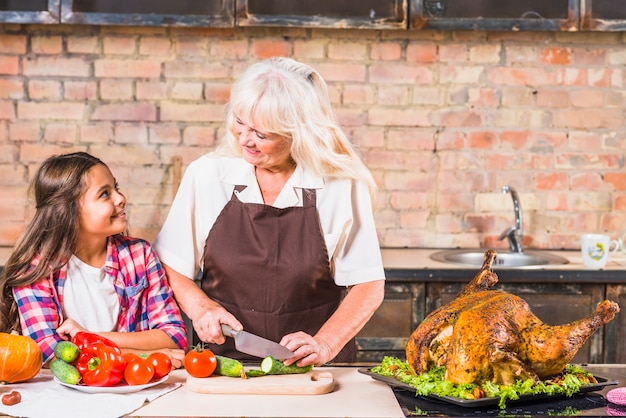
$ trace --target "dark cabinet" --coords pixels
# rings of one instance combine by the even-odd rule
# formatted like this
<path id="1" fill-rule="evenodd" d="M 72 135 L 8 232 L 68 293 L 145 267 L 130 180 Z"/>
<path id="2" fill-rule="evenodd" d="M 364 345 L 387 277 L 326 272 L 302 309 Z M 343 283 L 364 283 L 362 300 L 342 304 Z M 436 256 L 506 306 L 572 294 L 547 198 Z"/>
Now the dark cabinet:
<path id="1" fill-rule="evenodd" d="M 101 25 L 173 26 L 195 26 L 234 27 L 234 0 L 131 0 L 61 0 L 61 23 Z"/>
<path id="2" fill-rule="evenodd" d="M 405 359 L 404 345 L 411 333 L 429 313 L 454 299 L 475 273 L 467 270 L 449 271 L 442 276 L 422 270 L 412 272 L 389 270 L 387 274 L 385 301 L 357 337 L 357 344 L 359 349 L 358 360 L 365 362 L 379 362 L 385 354 Z M 626 285 L 569 281 L 564 277 L 542 282 L 540 274 L 536 279 L 520 278 L 510 274 L 499 274 L 501 280 L 493 287 L 519 296 L 528 303 L 532 312 L 547 325 L 562 325 L 590 316 L 598 303 L 605 299 L 613 300 L 622 306 L 626 306 Z M 614 320 L 594 333 L 577 353 L 572 362 L 579 363 L 626 363 L 626 317 L 618 315 Z"/>
<path id="3" fill-rule="evenodd" d="M 406 29 L 408 25 L 408 0 L 320 0 L 313 2 L 305 2 L 288 0 L 145 0 L 0 0 L 0 22 L 19 23 L 55 23 L 101 25 L 167 26 L 220 27 L 251 26 L 263 26 L 339 28 Z"/>
<path id="4" fill-rule="evenodd" d="M 626 3 L 622 0 L 526 0 L 511 2 L 495 0 L 319 0 L 312 2 L 285 0 L 131 0 L 0 0 L 0 23 L 20 23 L 163 26 L 223 27 L 266 26 L 323 28 L 420 30 L 425 29 L 455 30 L 544 31 L 572 31 L 583 30 L 606 31 L 626 31 Z"/>
<path id="5" fill-rule="evenodd" d="M 583 4 L 581 14 L 581 29 L 585 30 L 608 31 L 622 31 L 626 30 L 626 3 L 622 0 L 581 0 Z"/>
<path id="6" fill-rule="evenodd" d="M 44 24 L 59 23 L 60 0 L 0 0 L 0 22 L 21 24 L 22 23 L 42 23 Z"/>
<path id="7" fill-rule="evenodd" d="M 580 0 L 531 0 L 513 1 L 491 0 L 411 0 L 411 10 L 410 29 L 445 29 L 468 30 L 538 30 L 561 31 L 578 30 Z"/>
<path id="8" fill-rule="evenodd" d="M 8 0 L 6 1 L 0 1 L 0 10 L 5 11 L 9 10 L 20 11 L 39 11 L 46 10 L 48 6 L 48 0 Z"/>
<path id="9" fill-rule="evenodd" d="M 626 29 L 626 3 L 622 0 L 528 0 L 514 1 L 492 0 L 318 0 L 313 2 L 288 0 L 131 0 L 0 0 L 0 23 L 53 23 L 103 25 L 164 26 L 221 27 L 269 26 L 322 28 L 420 30 L 425 29 L 449 30 L 544 31 L 575 31 L 579 30 L 622 31 Z"/>
<path id="10" fill-rule="evenodd" d="M 385 355 L 389 355 L 400 358 L 405 358 L 405 346 L 408 338 L 417 325 L 421 322 L 425 315 L 425 291 L 426 285 L 422 283 L 407 283 L 407 284 L 387 282 L 385 299 L 377 311 L 361 331 L 356 338 L 358 353 L 357 362 L 379 362 Z"/>
<path id="11" fill-rule="evenodd" d="M 408 0 L 319 0 L 312 2 L 285 0 L 237 0 L 237 26 L 281 26 L 335 28 L 401 29 L 406 29 L 408 14 Z"/>
<path id="12" fill-rule="evenodd" d="M 624 313 L 626 309 L 626 285 L 617 284 L 607 285 L 606 298 L 613 301 L 617 302 L 623 312 L 617 314 L 614 320 L 605 326 L 605 336 L 604 343 L 606 354 L 605 363 L 626 363 L 626 314 Z"/>

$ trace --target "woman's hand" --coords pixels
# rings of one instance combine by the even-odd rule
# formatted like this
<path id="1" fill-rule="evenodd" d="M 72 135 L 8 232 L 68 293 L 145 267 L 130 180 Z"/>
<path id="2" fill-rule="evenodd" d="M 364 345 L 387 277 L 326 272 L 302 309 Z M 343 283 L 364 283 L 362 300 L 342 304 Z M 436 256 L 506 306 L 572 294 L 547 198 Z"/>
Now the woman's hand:
<path id="1" fill-rule="evenodd" d="M 218 303 L 207 296 L 202 289 L 195 284 L 193 280 L 179 273 L 165 264 L 163 264 L 170 285 L 174 293 L 176 299 L 180 307 L 192 321 L 195 330 L 200 340 L 204 342 L 222 344 L 226 341 L 222 333 L 221 328 L 222 323 L 230 325 L 233 329 L 239 331 L 243 328 L 240 322 L 230 313 Z"/>
<path id="2" fill-rule="evenodd" d="M 72 319 L 68 318 L 58 327 L 56 331 L 58 335 L 60 335 L 63 339 L 67 340 L 71 340 L 75 334 L 81 331 L 88 331 L 79 324 L 79 323 Z"/>
<path id="3" fill-rule="evenodd" d="M 222 323 L 230 325 L 236 331 L 242 330 L 242 326 L 238 320 L 224 308 L 222 306 L 215 304 L 216 305 L 205 310 L 200 317 L 193 320 L 193 325 L 196 332 L 201 341 L 218 344 L 223 344 L 226 339 L 222 332 L 221 327 Z"/>
<path id="4" fill-rule="evenodd" d="M 332 351 L 328 343 L 318 336 L 314 337 L 304 332 L 301 331 L 286 335 L 281 339 L 280 344 L 294 352 L 295 356 L 284 361 L 285 365 L 289 365 L 297 362 L 297 365 L 303 367 L 312 364 L 319 367 L 333 359 Z"/>
<path id="5" fill-rule="evenodd" d="M 306 366 L 310 364 L 320 366 L 334 359 L 342 349 L 362 328 L 382 302 L 384 297 L 384 279 L 351 286 L 348 293 L 336 311 L 320 329 L 314 337 L 302 332 L 298 332 L 286 335 L 281 339 L 280 343 L 293 351 L 296 355 L 292 358 L 285 361 L 286 365 L 296 362 L 298 366 Z"/>

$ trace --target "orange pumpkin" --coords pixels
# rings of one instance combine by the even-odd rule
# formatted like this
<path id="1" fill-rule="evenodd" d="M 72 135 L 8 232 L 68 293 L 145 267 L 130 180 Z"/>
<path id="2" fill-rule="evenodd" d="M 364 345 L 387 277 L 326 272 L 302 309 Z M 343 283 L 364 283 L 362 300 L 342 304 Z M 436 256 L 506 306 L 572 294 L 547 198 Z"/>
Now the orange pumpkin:
<path id="1" fill-rule="evenodd" d="M 43 356 L 39 347 L 35 341 L 29 337 L 16 334 L 0 333 L 0 382 L 5 383 L 14 383 L 26 381 L 32 378 L 41 370 L 43 361 Z"/>

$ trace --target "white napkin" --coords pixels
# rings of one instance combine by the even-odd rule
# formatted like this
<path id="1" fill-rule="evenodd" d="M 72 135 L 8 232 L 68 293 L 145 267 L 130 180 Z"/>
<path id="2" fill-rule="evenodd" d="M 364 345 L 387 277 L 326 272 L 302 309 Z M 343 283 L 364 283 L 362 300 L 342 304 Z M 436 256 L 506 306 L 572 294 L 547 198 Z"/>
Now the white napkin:
<path id="1" fill-rule="evenodd" d="M 136 392 L 121 394 L 97 393 L 85 393 L 62 385 L 54 381 L 49 373 L 43 372 L 26 383 L 15 384 L 2 386 L 0 390 L 2 394 L 15 390 L 21 393 L 22 399 L 20 403 L 12 406 L 7 406 L 0 403 L 0 413 L 16 417 L 43 418 L 71 418 L 75 417 L 104 418 L 115 418 L 129 414 L 143 406 L 146 401 L 151 401 L 181 386 L 181 383 L 167 383 L 167 381 L 152 387 Z"/>

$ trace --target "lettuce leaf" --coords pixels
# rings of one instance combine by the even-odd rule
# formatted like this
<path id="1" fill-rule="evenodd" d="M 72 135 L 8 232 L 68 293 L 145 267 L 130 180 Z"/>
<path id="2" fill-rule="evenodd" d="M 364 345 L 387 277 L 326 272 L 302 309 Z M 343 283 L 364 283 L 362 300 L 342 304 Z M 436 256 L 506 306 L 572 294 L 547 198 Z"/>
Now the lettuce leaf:
<path id="1" fill-rule="evenodd" d="M 484 397 L 493 398 L 499 398 L 498 406 L 502 409 L 506 408 L 507 401 L 519 399 L 520 395 L 533 394 L 544 394 L 550 396 L 559 395 L 572 396 L 580 391 L 581 386 L 597 383 L 592 374 L 586 371 L 579 366 L 568 364 L 562 374 L 545 381 L 535 381 L 531 379 L 517 380 L 513 385 L 498 385 L 491 382 L 486 382 L 480 386 L 473 384 L 465 384 L 457 385 L 445 379 L 446 371 L 445 367 L 435 367 L 420 375 L 413 374 L 407 362 L 391 356 L 385 356 L 380 365 L 371 368 L 371 372 L 384 376 L 394 378 L 416 389 L 416 395 L 426 396 L 433 394 L 444 397 L 451 397 L 463 399 L 476 399 L 476 393 L 484 393 Z"/>

